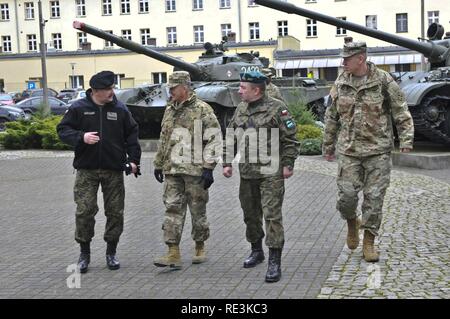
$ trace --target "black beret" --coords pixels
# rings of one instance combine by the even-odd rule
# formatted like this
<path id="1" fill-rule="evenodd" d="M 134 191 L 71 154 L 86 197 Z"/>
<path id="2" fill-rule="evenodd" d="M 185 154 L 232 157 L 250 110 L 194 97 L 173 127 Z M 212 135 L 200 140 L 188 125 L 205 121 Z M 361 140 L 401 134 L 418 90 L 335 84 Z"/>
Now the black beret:
<path id="1" fill-rule="evenodd" d="M 251 72 L 240 73 L 240 80 L 241 82 L 260 83 L 265 83 L 267 79 L 267 77 L 260 72 L 258 71 L 249 71 Z"/>
<path id="2" fill-rule="evenodd" d="M 94 89 L 105 89 L 110 87 L 114 84 L 115 78 L 115 76 L 113 72 L 109 71 L 102 71 L 92 76 L 89 82 L 90 87 Z"/>

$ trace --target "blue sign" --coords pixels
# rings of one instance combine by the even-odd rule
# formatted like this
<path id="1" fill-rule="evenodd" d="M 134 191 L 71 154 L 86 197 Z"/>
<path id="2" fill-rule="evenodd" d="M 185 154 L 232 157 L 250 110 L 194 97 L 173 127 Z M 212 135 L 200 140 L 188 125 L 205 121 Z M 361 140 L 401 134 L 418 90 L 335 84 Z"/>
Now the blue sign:
<path id="1" fill-rule="evenodd" d="M 36 89 L 36 83 L 34 82 L 28 82 L 27 85 L 27 89 Z"/>

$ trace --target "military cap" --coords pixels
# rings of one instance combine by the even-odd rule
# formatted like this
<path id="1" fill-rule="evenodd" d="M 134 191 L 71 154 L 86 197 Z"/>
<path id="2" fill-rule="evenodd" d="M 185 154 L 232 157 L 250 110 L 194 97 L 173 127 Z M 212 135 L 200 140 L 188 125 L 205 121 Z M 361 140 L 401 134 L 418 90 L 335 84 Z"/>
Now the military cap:
<path id="1" fill-rule="evenodd" d="M 90 87 L 94 89 L 105 89 L 110 87 L 114 84 L 115 80 L 115 76 L 113 72 L 109 71 L 102 71 L 92 76 L 89 82 Z"/>
<path id="2" fill-rule="evenodd" d="M 169 77 L 168 87 L 171 88 L 175 87 L 179 85 L 188 85 L 188 87 L 191 83 L 191 80 L 190 75 L 188 72 L 184 71 L 174 71 Z"/>
<path id="3" fill-rule="evenodd" d="M 349 41 L 344 44 L 343 49 L 341 55 L 344 58 L 352 56 L 356 54 L 362 53 L 366 53 L 367 49 L 367 45 L 364 41 L 360 41 L 352 42 L 354 41 Z"/>
<path id="4" fill-rule="evenodd" d="M 267 77 L 259 71 L 252 71 L 248 72 L 240 73 L 240 80 L 241 82 L 260 83 L 265 83 L 267 79 Z"/>
<path id="5" fill-rule="evenodd" d="M 274 68 L 263 68 L 261 71 L 261 73 L 267 77 L 273 77 L 276 73 Z"/>

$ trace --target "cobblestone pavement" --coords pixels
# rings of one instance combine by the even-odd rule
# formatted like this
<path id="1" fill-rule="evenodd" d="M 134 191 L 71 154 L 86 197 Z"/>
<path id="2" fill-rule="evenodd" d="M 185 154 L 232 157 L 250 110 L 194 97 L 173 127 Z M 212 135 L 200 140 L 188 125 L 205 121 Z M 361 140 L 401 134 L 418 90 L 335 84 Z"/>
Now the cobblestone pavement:
<path id="1" fill-rule="evenodd" d="M 143 176 L 138 179 L 126 178 L 127 188 L 125 230 L 117 251 L 123 268 L 113 272 L 106 268 L 104 258 L 103 228 L 105 223 L 102 208 L 97 216 L 96 235 L 92 244 L 92 261 L 88 273 L 82 276 L 80 289 L 67 289 L 67 279 L 71 274 L 66 268 L 77 259 L 78 249 L 73 239 L 74 209 L 72 190 L 74 178 L 71 152 L 22 151 L 14 152 L 0 151 L 0 189 L 3 195 L 0 215 L 2 251 L 0 262 L 0 298 L 271 298 L 448 298 L 450 286 L 449 220 L 450 200 L 450 186 L 445 174 L 441 175 L 442 181 L 405 171 L 393 171 L 390 187 L 386 197 L 384 217 L 379 239 L 381 258 L 380 263 L 368 264 L 362 258 L 361 247 L 352 252 L 344 246 L 345 234 L 344 224 L 335 209 L 336 190 L 335 183 L 336 164 L 327 162 L 317 157 L 301 158 L 296 168 L 296 175 L 287 181 L 284 211 L 286 242 L 282 260 L 283 277 L 280 282 L 272 284 L 263 283 L 267 263 L 252 269 L 242 269 L 242 262 L 249 252 L 237 194 L 239 180 L 235 175 L 230 181 L 222 177 L 219 168 L 215 172 L 216 183 L 212 187 L 208 209 L 208 218 L 211 225 L 211 237 L 207 243 L 209 262 L 199 265 L 191 265 L 190 260 L 193 249 L 190 222 L 186 223 L 181 246 L 184 268 L 179 271 L 165 271 L 152 265 L 152 258 L 166 252 L 162 239 L 161 225 L 164 211 L 161 199 L 162 188 L 153 178 L 149 164 L 152 153 L 144 153 Z"/>

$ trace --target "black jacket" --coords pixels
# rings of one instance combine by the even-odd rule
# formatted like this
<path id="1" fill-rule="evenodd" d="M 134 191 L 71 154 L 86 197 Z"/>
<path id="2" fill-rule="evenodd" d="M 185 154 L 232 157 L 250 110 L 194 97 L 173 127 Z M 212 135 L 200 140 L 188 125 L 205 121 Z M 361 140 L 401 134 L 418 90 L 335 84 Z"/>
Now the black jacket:
<path id="1" fill-rule="evenodd" d="M 141 151 L 140 145 L 138 139 L 138 126 L 126 106 L 114 97 L 114 101 L 103 106 L 99 106 L 94 103 L 91 98 L 91 90 L 87 90 L 87 97 L 77 101 L 70 107 L 57 127 L 57 132 L 61 140 L 65 143 L 74 147 L 75 155 L 73 166 L 77 169 L 98 169 L 123 170 L 127 160 L 138 165 L 140 163 Z M 97 132 L 100 139 L 98 143 L 91 145 L 84 143 L 83 137 L 86 132 Z"/>

